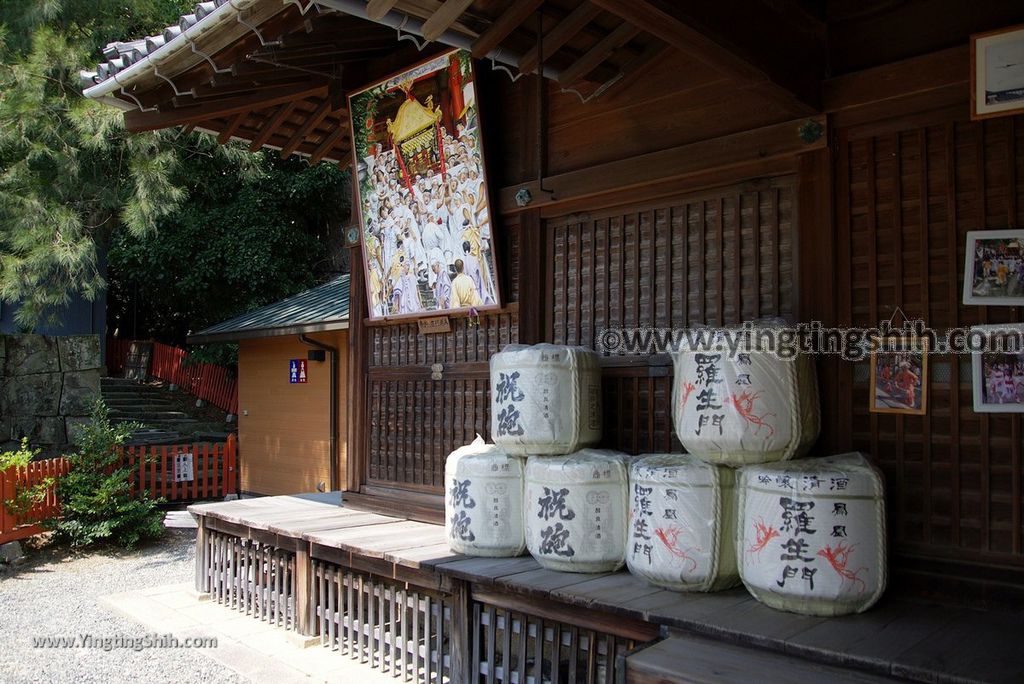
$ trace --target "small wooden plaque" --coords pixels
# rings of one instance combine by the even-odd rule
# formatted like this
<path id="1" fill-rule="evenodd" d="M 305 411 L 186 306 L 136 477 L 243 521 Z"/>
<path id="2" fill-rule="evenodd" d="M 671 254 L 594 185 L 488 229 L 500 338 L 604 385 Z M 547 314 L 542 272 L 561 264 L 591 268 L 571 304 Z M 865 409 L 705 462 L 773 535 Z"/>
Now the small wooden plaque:
<path id="1" fill-rule="evenodd" d="M 447 316 L 443 317 L 434 317 L 418 319 L 418 326 L 420 334 L 446 333 L 451 331 L 450 319 Z"/>

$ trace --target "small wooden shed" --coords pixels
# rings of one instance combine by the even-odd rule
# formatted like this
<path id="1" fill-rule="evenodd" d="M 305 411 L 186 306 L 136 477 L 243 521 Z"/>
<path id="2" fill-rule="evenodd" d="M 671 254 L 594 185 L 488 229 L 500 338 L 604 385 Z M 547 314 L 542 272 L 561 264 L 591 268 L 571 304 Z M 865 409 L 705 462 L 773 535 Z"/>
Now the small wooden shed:
<path id="1" fill-rule="evenodd" d="M 346 402 L 349 301 L 349 275 L 345 274 L 309 290 L 210 327 L 189 337 L 189 343 L 239 342 L 239 452 L 240 492 L 270 495 L 319 490 L 335 490 L 345 481 L 346 451 Z"/>

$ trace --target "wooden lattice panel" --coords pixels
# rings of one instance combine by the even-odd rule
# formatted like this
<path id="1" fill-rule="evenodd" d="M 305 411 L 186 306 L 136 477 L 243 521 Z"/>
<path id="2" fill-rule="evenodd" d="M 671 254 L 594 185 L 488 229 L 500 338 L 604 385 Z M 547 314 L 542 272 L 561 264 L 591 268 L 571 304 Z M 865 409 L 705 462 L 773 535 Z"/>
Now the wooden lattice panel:
<path id="1" fill-rule="evenodd" d="M 295 629 L 295 602 L 296 590 L 295 553 L 257 542 L 208 529 L 204 544 L 197 547 L 197 553 L 202 555 L 198 590 L 211 594 L 214 601 L 250 616 L 289 629 Z"/>

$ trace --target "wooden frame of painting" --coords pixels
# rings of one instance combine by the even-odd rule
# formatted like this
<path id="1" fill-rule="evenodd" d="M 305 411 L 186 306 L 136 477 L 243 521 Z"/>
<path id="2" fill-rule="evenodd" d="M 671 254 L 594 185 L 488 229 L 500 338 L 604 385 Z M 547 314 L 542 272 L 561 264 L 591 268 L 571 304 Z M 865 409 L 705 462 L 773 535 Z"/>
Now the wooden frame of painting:
<path id="1" fill-rule="evenodd" d="M 971 119 L 976 120 L 1024 112 L 1024 24 L 973 35 L 970 39 L 971 71 Z"/>
<path id="2" fill-rule="evenodd" d="M 909 415 L 925 415 L 927 411 L 928 385 L 928 358 L 929 342 L 927 337 L 905 336 L 888 336 L 880 338 L 873 338 L 870 356 L 870 413 L 891 413 Z"/>
<path id="3" fill-rule="evenodd" d="M 988 230 L 967 232 L 963 288 L 963 304 L 1011 306 L 1024 305 L 1024 230 Z"/>
<path id="4" fill-rule="evenodd" d="M 463 312 L 473 313 L 501 307 L 495 240 L 485 168 L 475 73 L 469 52 L 450 49 L 349 94 L 348 100 L 352 129 L 355 196 L 370 320 L 381 320 Z"/>
<path id="5" fill-rule="evenodd" d="M 1024 412 L 1024 349 L 1020 343 L 1024 336 L 1024 324 L 994 324 L 971 327 L 972 340 L 980 334 L 988 341 L 999 332 L 1011 332 L 1016 340 L 1008 339 L 1002 348 L 1009 351 L 976 351 L 972 353 L 972 382 L 974 411 L 981 413 L 1015 413 Z M 1014 349 L 1022 350 L 1017 353 Z"/>

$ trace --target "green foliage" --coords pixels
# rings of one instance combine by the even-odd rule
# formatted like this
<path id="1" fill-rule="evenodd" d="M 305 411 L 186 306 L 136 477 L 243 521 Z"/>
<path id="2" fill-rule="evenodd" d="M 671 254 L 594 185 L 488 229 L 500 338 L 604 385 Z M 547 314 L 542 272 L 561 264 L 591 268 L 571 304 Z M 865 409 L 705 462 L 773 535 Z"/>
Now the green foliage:
<path id="1" fill-rule="evenodd" d="M 268 152 L 247 157 L 253 163 L 242 177 L 234 160 L 210 156 L 185 157 L 180 164 L 188 179 L 189 203 L 158 222 L 158 230 L 150 235 L 123 231 L 113 238 L 108 255 L 111 288 L 108 318 L 130 335 L 149 336 L 182 344 L 187 334 L 317 285 L 319 274 L 337 270 L 332 261 L 342 250 L 339 218 L 348 214 L 349 175 L 328 164 L 311 167 L 303 160 L 283 162 Z M 200 352 L 201 360 L 220 363 L 233 357 L 232 350 Z"/>
<path id="2" fill-rule="evenodd" d="M 55 537 L 77 548 L 108 544 L 131 549 L 142 541 L 158 538 L 163 534 L 162 513 L 155 507 L 159 501 L 150 497 L 147 492 L 132 493 L 130 487 L 131 470 L 121 463 L 121 448 L 132 432 L 140 426 L 136 424 L 111 424 L 105 404 L 98 399 L 93 406 L 91 421 L 83 427 L 76 440 L 76 451 L 66 457 L 70 462 L 70 471 L 57 479 L 57 495 L 61 503 L 61 518 L 46 522 L 55 532 Z"/>
<path id="3" fill-rule="evenodd" d="M 18 487 L 13 497 L 1 502 L 12 515 L 21 517 L 26 515 L 32 507 L 43 500 L 47 490 L 53 483 L 52 478 L 48 478 L 30 487 L 22 486 Z M 18 449 L 0 452 L 0 473 L 12 468 L 21 468 L 26 466 L 42 451 L 39 449 L 31 450 L 27 439 L 23 438 Z"/>

